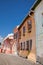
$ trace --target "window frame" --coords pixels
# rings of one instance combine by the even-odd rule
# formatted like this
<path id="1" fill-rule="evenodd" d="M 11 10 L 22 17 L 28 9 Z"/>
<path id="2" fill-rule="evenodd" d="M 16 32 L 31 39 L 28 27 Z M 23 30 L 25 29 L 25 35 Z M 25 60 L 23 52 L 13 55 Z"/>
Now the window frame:
<path id="1" fill-rule="evenodd" d="M 29 48 L 31 52 L 32 46 L 32 39 L 30 39 L 30 48 Z"/>
<path id="2" fill-rule="evenodd" d="M 17 39 L 18 37 L 18 33 L 16 33 L 18 32 L 14 33 L 14 39 Z"/>
<path id="3" fill-rule="evenodd" d="M 23 28 L 23 36 L 25 36 L 26 29 L 24 25 Z"/>
<path id="4" fill-rule="evenodd" d="M 27 46 L 26 50 L 29 50 L 29 40 L 27 40 L 26 43 L 26 48 Z"/>
<path id="5" fill-rule="evenodd" d="M 20 50 L 22 50 L 22 41 L 20 44 Z"/>
<path id="6" fill-rule="evenodd" d="M 28 29 L 29 34 L 32 30 L 32 20 L 29 20 L 27 21 Z"/>

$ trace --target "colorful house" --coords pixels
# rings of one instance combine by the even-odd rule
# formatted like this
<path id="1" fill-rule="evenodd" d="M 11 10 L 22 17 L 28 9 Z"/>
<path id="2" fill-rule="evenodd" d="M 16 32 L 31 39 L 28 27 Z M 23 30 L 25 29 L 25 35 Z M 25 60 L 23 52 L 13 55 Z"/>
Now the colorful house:
<path id="1" fill-rule="evenodd" d="M 33 61 L 36 61 L 36 30 L 35 26 L 34 13 L 33 11 L 29 11 L 31 12 L 26 16 L 21 24 L 18 29 L 19 31 L 19 41 L 20 49 L 19 54 L 20 56 L 28 58 Z"/>
<path id="2" fill-rule="evenodd" d="M 13 34 L 8 34 L 8 36 L 7 36 L 3 39 L 3 43 L 2 48 L 3 49 L 2 52 L 7 53 L 7 54 L 12 53 L 12 48 L 14 43 Z"/>
<path id="3" fill-rule="evenodd" d="M 43 63 L 43 61 L 41 60 L 43 57 L 43 0 L 37 0 L 36 2 L 31 9 L 32 10 L 34 11 L 34 15 L 36 28 L 36 57 L 37 61 L 38 61 L 42 63 Z"/>

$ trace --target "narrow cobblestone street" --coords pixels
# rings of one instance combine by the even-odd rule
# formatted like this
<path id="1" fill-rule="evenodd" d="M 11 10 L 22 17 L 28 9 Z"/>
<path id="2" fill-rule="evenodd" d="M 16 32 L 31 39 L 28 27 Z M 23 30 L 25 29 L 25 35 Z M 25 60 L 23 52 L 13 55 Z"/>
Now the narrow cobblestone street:
<path id="1" fill-rule="evenodd" d="M 24 59 L 21 57 L 16 56 L 12 55 L 14 56 L 5 54 L 0 54 L 0 65 L 38 65 L 26 59 Z"/>

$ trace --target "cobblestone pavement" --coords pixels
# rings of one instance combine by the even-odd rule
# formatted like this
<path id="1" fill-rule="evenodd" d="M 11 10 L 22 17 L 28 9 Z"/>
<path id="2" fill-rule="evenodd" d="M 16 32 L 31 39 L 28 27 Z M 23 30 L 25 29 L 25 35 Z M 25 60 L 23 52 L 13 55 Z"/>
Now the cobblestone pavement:
<path id="1" fill-rule="evenodd" d="M 38 65 L 40 64 L 36 64 L 26 59 L 22 58 L 18 56 L 10 55 L 4 54 L 0 54 L 0 65 Z"/>

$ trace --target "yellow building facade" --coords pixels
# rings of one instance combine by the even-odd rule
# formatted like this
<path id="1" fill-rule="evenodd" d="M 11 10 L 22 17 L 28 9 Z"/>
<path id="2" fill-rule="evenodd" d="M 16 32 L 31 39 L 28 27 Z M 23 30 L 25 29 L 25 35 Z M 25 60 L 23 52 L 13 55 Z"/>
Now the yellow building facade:
<path id="1" fill-rule="evenodd" d="M 32 11 L 29 16 L 28 14 L 25 19 L 24 19 L 22 23 L 19 27 L 18 29 L 19 31 L 19 43 L 20 47 L 19 54 L 20 56 L 28 58 L 33 61 L 36 61 L 36 31 L 35 27 L 34 14 Z"/>

